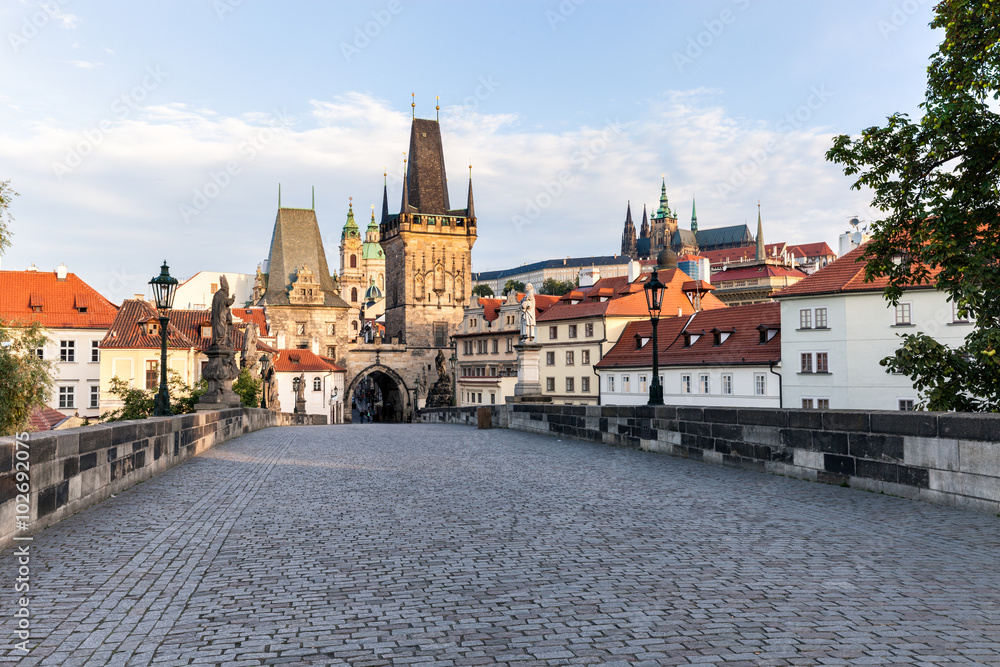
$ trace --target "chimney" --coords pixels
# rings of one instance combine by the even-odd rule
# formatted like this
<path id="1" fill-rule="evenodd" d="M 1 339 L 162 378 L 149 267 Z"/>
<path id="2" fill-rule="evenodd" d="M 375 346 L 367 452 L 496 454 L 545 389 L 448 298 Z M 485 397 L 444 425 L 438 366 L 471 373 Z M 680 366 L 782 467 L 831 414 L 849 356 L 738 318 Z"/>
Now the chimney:
<path id="1" fill-rule="evenodd" d="M 134 300 L 144 301 L 145 299 L 145 295 L 143 294 L 138 293 L 134 294 Z"/>
<path id="2" fill-rule="evenodd" d="M 67 278 L 67 267 L 63 262 L 56 269 L 56 275 L 58 281 L 65 281 Z"/>
<path id="3" fill-rule="evenodd" d="M 637 260 L 630 259 L 627 265 L 627 274 L 628 282 L 631 283 L 637 279 L 641 273 L 641 265 Z"/>

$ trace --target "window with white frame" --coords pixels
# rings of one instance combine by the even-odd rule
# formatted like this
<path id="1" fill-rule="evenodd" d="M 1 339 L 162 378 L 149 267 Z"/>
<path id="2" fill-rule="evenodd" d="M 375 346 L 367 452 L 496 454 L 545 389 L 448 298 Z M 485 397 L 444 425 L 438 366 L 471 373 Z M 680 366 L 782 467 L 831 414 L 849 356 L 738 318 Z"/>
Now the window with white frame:
<path id="1" fill-rule="evenodd" d="M 755 395 L 762 396 L 767 395 L 767 379 L 765 374 L 761 373 L 755 373 L 754 377 Z"/>
<path id="2" fill-rule="evenodd" d="M 59 388 L 58 404 L 60 409 L 71 409 L 75 408 L 75 387 L 71 386 L 63 386 Z"/>
<path id="3" fill-rule="evenodd" d="M 568 327 L 568 338 L 577 338 L 577 324 L 569 324 Z"/>
<path id="4" fill-rule="evenodd" d="M 828 356 L 828 352 L 816 352 L 815 355 L 816 364 L 815 373 L 829 373 Z"/>
<path id="5" fill-rule="evenodd" d="M 555 353 L 552 351 L 546 351 L 546 366 L 555 366 Z"/>
<path id="6" fill-rule="evenodd" d="M 818 329 L 824 329 L 828 328 L 827 307 L 819 307 L 815 309 L 815 327 Z"/>
<path id="7" fill-rule="evenodd" d="M 732 374 L 725 373 L 727 374 L 722 374 L 721 379 L 722 394 L 727 395 L 731 395 L 733 392 L 733 378 Z"/>
<path id="8" fill-rule="evenodd" d="M 630 393 L 630 375 L 622 375 L 622 393 Z"/>
<path id="9" fill-rule="evenodd" d="M 581 392 L 588 393 L 590 392 L 590 378 L 586 376 L 581 378 Z"/>
<path id="10" fill-rule="evenodd" d="M 639 389 L 639 393 L 644 394 L 648 393 L 647 382 L 647 375 L 639 375 L 638 377 Z"/>
<path id="11" fill-rule="evenodd" d="M 829 398 L 816 398 L 817 405 L 817 409 L 826 410 L 830 409 Z"/>
<path id="12" fill-rule="evenodd" d="M 953 318 L 952 322 L 957 324 L 962 323 L 969 323 L 970 321 L 968 314 L 962 315 L 959 313 L 960 309 L 959 304 L 953 302 L 952 306 L 952 310 Z"/>
<path id="13" fill-rule="evenodd" d="M 546 377 L 546 390 L 551 392 L 555 391 L 555 377 Z"/>
<path id="14" fill-rule="evenodd" d="M 912 325 L 912 304 L 909 302 L 899 302 L 895 308 L 895 325 L 900 326 Z"/>
<path id="15" fill-rule="evenodd" d="M 590 365 L 590 350 L 582 350 L 581 353 L 581 364 L 586 365 Z"/>
<path id="16" fill-rule="evenodd" d="M 90 403 L 89 407 L 92 409 L 97 409 L 99 406 L 99 392 L 100 394 L 99 386 L 95 386 L 91 385 L 90 388 Z"/>
<path id="17" fill-rule="evenodd" d="M 915 411 L 915 400 L 912 398 L 899 398 L 898 401 L 898 409 L 902 411 Z"/>
<path id="18" fill-rule="evenodd" d="M 575 383 L 573 377 L 566 377 L 565 382 L 566 392 L 575 392 Z"/>
<path id="19" fill-rule="evenodd" d="M 549 329 L 549 339 L 553 340 L 557 339 L 558 330 L 557 326 L 550 326 Z"/>
<path id="20" fill-rule="evenodd" d="M 575 355 L 574 351 L 566 351 L 566 365 L 569 366 L 575 365 Z"/>
<path id="21" fill-rule="evenodd" d="M 60 361 L 65 362 L 75 362 L 75 341 L 69 340 L 62 340 L 60 343 Z"/>
<path id="22" fill-rule="evenodd" d="M 799 327 L 801 329 L 808 329 L 812 328 L 812 310 L 808 308 L 803 308 L 805 309 L 800 309 L 799 314 L 800 318 Z"/>
<path id="23" fill-rule="evenodd" d="M 40 359 L 44 359 L 44 347 L 39 347 L 35 349 L 35 355 Z"/>
<path id="24" fill-rule="evenodd" d="M 589 337 L 593 337 L 594 333 L 594 327 L 593 323 L 586 323 L 584 326 L 585 332 L 585 336 L 589 338 Z"/>
<path id="25" fill-rule="evenodd" d="M 91 341 L 91 357 L 90 361 L 93 363 L 99 363 L 100 359 L 100 351 L 99 349 L 100 341 Z"/>
<path id="26" fill-rule="evenodd" d="M 803 397 L 801 400 L 801 409 L 814 409 L 814 398 L 807 398 Z"/>
<path id="27" fill-rule="evenodd" d="M 690 394 L 692 389 L 691 384 L 691 375 L 687 374 L 681 374 L 680 381 L 681 385 L 680 390 L 682 394 Z"/>
<path id="28" fill-rule="evenodd" d="M 700 374 L 699 379 L 699 386 L 701 394 L 710 394 L 710 376 L 707 374 Z"/>
<path id="29" fill-rule="evenodd" d="M 802 352 L 800 355 L 800 373 L 813 373 L 813 352 Z"/>
<path id="30" fill-rule="evenodd" d="M 615 391 L 615 381 L 613 375 L 607 375 L 607 389 L 610 393 Z"/>
<path id="31" fill-rule="evenodd" d="M 510 353 L 513 352 L 514 339 L 511 337 L 507 337 L 506 342 L 506 352 Z"/>
<path id="32" fill-rule="evenodd" d="M 319 377 L 314 377 L 313 382 L 313 391 L 322 391 L 322 379 Z"/>

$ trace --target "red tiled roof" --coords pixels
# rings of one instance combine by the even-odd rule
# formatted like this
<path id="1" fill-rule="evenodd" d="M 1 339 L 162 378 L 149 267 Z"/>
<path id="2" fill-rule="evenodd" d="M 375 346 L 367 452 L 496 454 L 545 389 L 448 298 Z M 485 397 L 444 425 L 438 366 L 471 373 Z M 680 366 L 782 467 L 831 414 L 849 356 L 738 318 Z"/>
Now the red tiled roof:
<path id="1" fill-rule="evenodd" d="M 274 363 L 275 370 L 279 372 L 293 372 L 297 373 L 304 372 L 342 372 L 346 370 L 338 366 L 331 360 L 317 355 L 310 350 L 304 349 L 283 349 L 278 351 L 278 355 Z"/>
<path id="2" fill-rule="evenodd" d="M 645 272 L 632 283 L 624 276 L 602 279 L 589 288 L 580 288 L 584 299 L 575 304 L 563 299 L 539 317 L 537 321 L 552 321 L 604 315 L 623 317 L 649 317 L 644 291 L 644 285 L 652 275 Z M 690 277 L 678 268 L 658 272 L 658 278 L 666 287 L 663 298 L 662 311 L 664 317 L 669 317 L 678 312 L 689 315 L 694 312 L 693 306 L 683 291 L 684 282 L 692 282 Z M 727 308 L 725 304 L 712 294 L 702 296 L 703 309 Z M 611 293 L 612 297 L 604 301 L 597 300 L 592 297 Z M 610 292 L 604 292 L 605 288 L 610 288 Z"/>
<path id="3" fill-rule="evenodd" d="M 491 322 L 497 319 L 502 302 L 500 299 L 484 297 L 479 297 L 478 304 L 484 308 L 484 312 L 483 317 L 484 321 Z"/>
<path id="4" fill-rule="evenodd" d="M 153 305 L 145 301 L 132 299 L 124 302 L 100 345 L 101 349 L 159 349 L 161 345 L 160 333 L 149 335 L 141 324 L 150 320 L 158 321 L 158 315 Z M 204 349 L 211 345 L 211 337 L 201 337 L 202 327 L 211 323 L 211 315 L 209 310 L 177 310 L 170 311 L 168 327 L 168 348 L 177 349 L 197 348 Z M 236 324 L 233 331 L 233 345 L 238 351 L 243 346 L 243 325 Z"/>
<path id="5" fill-rule="evenodd" d="M 889 280 L 883 277 L 865 283 L 865 269 L 868 261 L 862 259 L 867 243 L 866 242 L 799 282 L 782 290 L 775 295 L 776 298 L 795 296 L 849 292 L 883 291 Z M 935 283 L 934 277 L 941 270 L 932 268 L 930 275 L 930 282 L 919 286 L 912 286 L 907 289 L 923 289 L 932 288 Z"/>
<path id="6" fill-rule="evenodd" d="M 735 267 L 722 271 L 717 272 L 712 275 L 712 282 L 717 284 L 722 282 L 736 280 L 741 280 L 764 277 L 786 277 L 804 279 L 808 275 L 798 269 L 769 265 L 756 265 L 758 266 Z"/>
<path id="7" fill-rule="evenodd" d="M 734 248 L 702 251 L 701 256 L 709 259 L 710 263 L 714 265 L 723 263 L 727 261 L 733 263 L 754 259 L 756 255 L 756 245 L 750 245 Z M 779 243 L 765 244 L 765 257 L 771 258 L 776 249 L 779 256 L 787 245 L 783 242 Z"/>
<path id="8" fill-rule="evenodd" d="M 797 257 L 810 257 L 833 256 L 837 256 L 826 242 L 817 242 L 813 243 L 790 245 L 787 249 L 789 254 L 793 254 Z"/>
<path id="9" fill-rule="evenodd" d="M 0 271 L 0 319 L 12 323 L 24 323 L 37 322 L 46 328 L 78 328 L 105 329 L 111 324 L 117 313 L 118 308 L 73 273 L 67 273 L 65 281 L 59 281 L 55 272 L 29 271 Z M 32 311 L 31 305 L 43 307 L 40 313 Z M 86 312 L 80 312 L 78 308 L 86 308 Z"/>
<path id="10" fill-rule="evenodd" d="M 760 344 L 760 324 L 772 329 L 780 329 L 780 303 L 764 303 L 701 311 L 688 322 L 689 317 L 672 318 L 660 321 L 658 328 L 659 365 L 663 366 L 767 364 L 781 359 L 780 331 L 764 344 Z M 595 367 L 605 369 L 650 367 L 652 359 L 651 344 L 648 340 L 640 349 L 636 349 L 636 334 L 642 339 L 651 338 L 652 328 L 648 319 L 628 323 L 616 344 Z M 684 330 L 701 335 L 690 347 L 684 348 Z M 718 346 L 714 345 L 714 329 L 731 334 Z"/>
<path id="11" fill-rule="evenodd" d="M 237 317 L 245 322 L 252 322 L 257 325 L 258 335 L 265 337 L 269 336 L 265 309 L 261 307 L 254 307 L 250 308 L 231 308 L 234 318 Z"/>
<path id="12" fill-rule="evenodd" d="M 34 410 L 30 413 L 29 418 L 30 429 L 36 432 L 53 430 L 60 424 L 69 418 L 65 415 L 50 407 L 43 408 Z"/>

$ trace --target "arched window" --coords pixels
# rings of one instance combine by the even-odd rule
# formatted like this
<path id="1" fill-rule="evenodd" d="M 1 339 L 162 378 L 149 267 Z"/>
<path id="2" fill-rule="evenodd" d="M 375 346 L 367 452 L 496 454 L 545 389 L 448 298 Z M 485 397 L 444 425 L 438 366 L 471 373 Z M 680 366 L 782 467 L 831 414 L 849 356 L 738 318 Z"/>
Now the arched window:
<path id="1" fill-rule="evenodd" d="M 352 331 L 357 334 L 358 329 L 358 325 L 357 321 L 352 321 Z"/>
<path id="2" fill-rule="evenodd" d="M 298 391 L 300 383 L 300 378 L 298 377 L 294 377 L 293 380 L 293 391 Z"/>
<path id="3" fill-rule="evenodd" d="M 358 291 L 356 287 L 355 287 L 351 289 L 351 301 L 353 302 L 357 302 L 358 298 Z"/>
<path id="4" fill-rule="evenodd" d="M 357 268 L 357 260 L 356 256 L 352 254 L 351 256 L 350 254 L 350 268 Z"/>
<path id="5" fill-rule="evenodd" d="M 322 381 L 320 377 L 314 377 L 313 382 L 313 391 L 322 391 Z"/>

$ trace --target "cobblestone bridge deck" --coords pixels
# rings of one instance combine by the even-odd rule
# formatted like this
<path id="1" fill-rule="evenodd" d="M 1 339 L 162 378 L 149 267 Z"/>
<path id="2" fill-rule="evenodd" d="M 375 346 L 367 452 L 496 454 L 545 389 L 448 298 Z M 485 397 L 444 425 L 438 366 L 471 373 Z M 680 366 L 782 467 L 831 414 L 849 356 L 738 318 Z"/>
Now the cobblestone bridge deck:
<path id="1" fill-rule="evenodd" d="M 517 432 L 428 425 L 355 425 L 333 427 L 273 428 L 237 438 L 36 535 L 31 547 L 33 648 L 27 656 L 5 644 L 0 659 L 23 665 L 405 665 L 723 664 L 727 665 L 952 664 L 1000 665 L 1000 518 L 653 454 Z M 13 592 L 5 582 L 7 636 L 13 637 Z M 17 558 L 7 549 L 0 557 L 11 586 Z"/>

